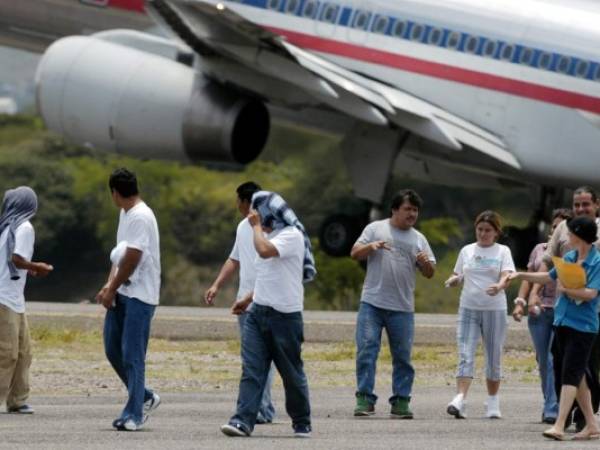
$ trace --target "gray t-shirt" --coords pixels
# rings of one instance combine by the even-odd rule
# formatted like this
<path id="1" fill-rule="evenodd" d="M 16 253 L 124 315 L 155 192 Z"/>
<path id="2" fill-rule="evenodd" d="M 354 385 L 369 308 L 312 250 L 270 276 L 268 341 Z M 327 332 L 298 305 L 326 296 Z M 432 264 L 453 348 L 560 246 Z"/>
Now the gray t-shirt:
<path id="1" fill-rule="evenodd" d="M 435 263 L 435 258 L 427 240 L 423 234 L 413 228 L 406 230 L 401 230 L 392 226 L 389 219 L 371 222 L 363 231 L 356 243 L 362 245 L 377 241 L 386 241 L 392 250 L 381 249 L 371 252 L 368 257 L 367 264 L 367 271 L 362 292 L 361 301 L 379 308 L 395 311 L 414 312 L 414 296 L 416 269 L 416 254 L 422 251 L 427 254 L 430 262 Z"/>

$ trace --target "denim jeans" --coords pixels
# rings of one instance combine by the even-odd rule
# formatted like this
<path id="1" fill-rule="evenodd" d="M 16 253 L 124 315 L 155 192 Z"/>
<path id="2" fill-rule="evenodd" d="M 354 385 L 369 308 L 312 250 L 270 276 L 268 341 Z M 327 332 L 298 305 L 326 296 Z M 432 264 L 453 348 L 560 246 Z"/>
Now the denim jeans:
<path id="1" fill-rule="evenodd" d="M 269 422 L 273 422 L 275 415 L 275 410 L 271 396 L 271 391 L 275 373 L 275 365 L 271 364 L 269 372 L 263 393 L 259 412 L 257 417 L 257 421 Z M 240 335 L 243 340 L 243 331 L 245 322 L 248 315 L 248 312 L 238 315 L 238 322 L 240 330 Z"/>
<path id="2" fill-rule="evenodd" d="M 236 413 L 230 420 L 229 424 L 238 424 L 249 433 L 253 431 L 271 364 L 273 361 L 282 378 L 286 397 L 286 410 L 292 420 L 293 425 L 310 425 L 310 408 L 308 386 L 301 357 L 301 345 L 303 341 L 303 321 L 301 312 L 291 313 L 282 313 L 265 306 L 254 304 L 246 319 L 242 344 L 242 376 L 240 382 Z"/>
<path id="3" fill-rule="evenodd" d="M 414 313 L 394 311 L 378 308 L 367 303 L 361 301 L 357 319 L 356 334 L 356 344 L 357 348 L 356 361 L 357 395 L 366 395 L 370 403 L 375 404 L 378 397 L 374 394 L 376 364 L 381 345 L 382 331 L 385 327 L 387 333 L 393 365 L 392 384 L 392 397 L 388 400 L 392 403 L 399 398 L 410 398 L 414 376 L 414 369 L 411 363 L 411 355 L 414 332 Z"/>
<path id="4" fill-rule="evenodd" d="M 143 420 L 143 403 L 152 398 L 153 392 L 145 387 L 145 363 L 146 353 L 149 337 L 151 321 L 155 310 L 155 306 L 147 304 L 137 299 L 117 294 L 115 307 L 107 310 L 104 326 L 104 344 L 106 356 L 117 374 L 128 390 L 128 400 L 120 417 L 125 419 L 130 418 L 139 423 Z"/>
<path id="5" fill-rule="evenodd" d="M 551 346 L 553 337 L 553 329 L 554 311 L 552 308 L 542 310 L 538 316 L 528 315 L 528 326 L 534 346 L 541 380 L 541 386 L 544 399 L 543 418 L 556 418 L 558 414 L 558 406 L 554 380 L 553 361 L 551 350 Z"/>

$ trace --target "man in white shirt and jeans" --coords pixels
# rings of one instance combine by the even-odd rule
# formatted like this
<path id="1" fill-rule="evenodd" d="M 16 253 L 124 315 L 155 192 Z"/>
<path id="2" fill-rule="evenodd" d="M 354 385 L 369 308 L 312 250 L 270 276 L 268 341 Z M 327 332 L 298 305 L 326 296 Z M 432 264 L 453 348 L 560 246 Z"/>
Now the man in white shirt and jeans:
<path id="1" fill-rule="evenodd" d="M 286 398 L 286 410 L 291 417 L 295 437 L 309 437 L 311 432 L 310 407 L 307 381 L 301 356 L 301 345 L 303 341 L 303 279 L 309 281 L 316 273 L 308 239 L 293 212 L 277 194 L 262 191 L 254 194 L 250 213 L 248 219 L 253 231 L 253 242 L 258 255 L 255 265 L 256 279 L 254 290 L 235 303 L 232 309 L 233 314 L 241 314 L 253 302 L 245 324 L 242 342 L 242 371 L 236 412 L 227 423 L 221 427 L 221 431 L 228 436 L 250 436 L 254 428 L 270 366 L 274 362 L 283 380 Z"/>
<path id="2" fill-rule="evenodd" d="M 0 344 L 0 404 L 6 401 L 7 413 L 33 414 L 34 410 L 26 402 L 29 395 L 29 370 L 31 363 L 30 335 L 25 310 L 24 291 L 27 275 L 44 276 L 54 269 L 44 262 L 32 262 L 35 238 L 34 228 L 29 221 L 37 212 L 37 196 L 31 188 L 23 186 L 5 192 L 0 218 Z"/>
<path id="3" fill-rule="evenodd" d="M 223 265 L 217 277 L 205 294 L 205 302 L 209 305 L 213 305 L 215 297 L 220 289 L 235 273 L 239 268 L 239 285 L 236 300 L 240 300 L 247 294 L 253 291 L 256 276 L 254 265 L 257 256 L 253 241 L 253 232 L 247 218 L 250 211 L 250 207 L 253 194 L 261 190 L 261 186 L 251 181 L 242 184 L 236 189 L 237 195 L 237 206 L 239 211 L 244 218 L 237 226 L 235 243 L 229 257 Z M 256 422 L 258 424 L 273 423 L 275 411 L 271 398 L 271 390 L 275 372 L 274 365 L 271 366 L 264 390 L 260 407 Z M 243 329 L 249 310 L 238 315 L 240 335 L 243 339 Z"/>
<path id="4" fill-rule="evenodd" d="M 161 268 L 158 226 L 153 212 L 142 200 L 139 194 L 136 175 L 123 167 L 114 171 L 110 176 L 109 185 L 114 203 L 120 210 L 119 222 L 115 249 L 111 253 L 112 266 L 107 282 L 95 298 L 107 309 L 104 327 L 104 343 L 106 355 L 112 366 L 128 390 L 128 400 L 121 414 L 112 424 L 117 430 L 136 431 L 142 428 L 148 414 L 160 405 L 160 397 L 145 386 L 145 362 L 151 322 L 155 309 L 159 302 Z"/>

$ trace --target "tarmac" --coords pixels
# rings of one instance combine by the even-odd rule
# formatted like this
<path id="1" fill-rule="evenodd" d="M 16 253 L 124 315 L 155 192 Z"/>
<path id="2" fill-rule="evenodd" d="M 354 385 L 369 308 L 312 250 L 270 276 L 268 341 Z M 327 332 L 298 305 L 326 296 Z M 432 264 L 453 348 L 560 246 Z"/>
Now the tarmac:
<path id="1" fill-rule="evenodd" d="M 238 328 L 237 319 L 226 308 L 158 306 L 152 326 L 152 337 L 181 340 L 238 340 Z M 100 305 L 35 302 L 27 302 L 28 318 L 31 325 L 53 328 L 62 328 L 82 330 L 101 330 L 104 317 L 104 310 Z M 305 336 L 306 342 L 346 342 L 354 340 L 356 312 L 304 311 Z M 415 344 L 454 345 L 456 341 L 456 315 L 448 314 L 415 314 Z M 525 319 L 520 323 L 515 322 L 511 317 L 507 317 L 509 328 L 507 335 L 506 348 L 521 349 L 531 349 L 531 341 Z"/>
<path id="2" fill-rule="evenodd" d="M 484 387 L 481 380 L 476 380 L 468 399 L 468 420 L 456 420 L 445 412 L 447 402 L 453 397 L 454 386 L 415 386 L 411 405 L 416 417 L 413 421 L 389 419 L 389 385 L 376 386 L 380 397 L 375 417 L 353 418 L 354 386 L 310 390 L 314 433 L 310 439 L 298 439 L 293 437 L 290 421 L 284 411 L 285 402 L 280 387 L 273 392 L 278 415 L 274 424 L 257 426 L 251 438 L 232 438 L 224 436 L 218 429 L 233 414 L 237 392 L 233 390 L 196 393 L 180 393 L 160 392 L 162 403 L 140 432 L 118 432 L 111 428 L 112 420 L 119 414 L 125 400 L 125 391 L 119 394 L 32 396 L 29 403 L 37 410 L 33 416 L 22 416 L 0 413 L 0 449 L 142 449 L 146 450 L 213 449 L 387 449 L 394 448 L 426 450 L 431 449 L 535 449 L 566 445 L 570 448 L 597 448 L 597 442 L 564 444 L 548 441 L 540 433 L 549 426 L 540 423 L 542 400 L 538 384 L 502 385 L 500 394 L 503 419 L 492 420 L 484 418 Z M 153 336 L 174 339 L 238 339 L 237 322 L 227 309 L 161 306 L 157 311 L 153 326 Z M 29 322 L 39 326 L 88 330 L 101 330 L 104 311 L 99 305 L 81 304 L 27 303 Z M 352 341 L 354 334 L 356 312 L 325 312 L 305 311 L 306 340 L 315 342 Z M 416 343 L 454 345 L 455 315 L 416 314 Z M 525 322 L 517 323 L 509 319 L 508 347 L 531 348 Z"/>
<path id="3" fill-rule="evenodd" d="M 389 406 L 385 400 L 390 386 L 383 386 L 375 417 L 353 418 L 354 397 L 352 387 L 311 390 L 313 433 L 310 439 L 294 439 L 289 419 L 284 411 L 281 392 L 274 392 L 275 404 L 278 414 L 274 424 L 258 425 L 250 438 L 233 438 L 225 436 L 219 431 L 220 425 L 227 422 L 234 409 L 236 392 L 189 394 L 161 393 L 163 401 L 140 432 L 118 432 L 111 428 L 112 420 L 117 416 L 125 400 L 125 395 L 34 397 L 30 399 L 37 412 L 31 416 L 0 414 L 0 449 L 58 449 L 62 450 L 109 449 L 177 450 L 182 449 L 277 449 L 417 449 L 470 450 L 493 449 L 533 449 L 561 447 L 576 448 L 598 448 L 598 441 L 562 443 L 547 441 L 540 433 L 549 426 L 540 423 L 541 394 L 537 385 L 501 386 L 502 419 L 484 419 L 484 400 L 483 383 L 474 384 L 467 409 L 468 419 L 459 421 L 445 413 L 446 405 L 453 395 L 453 387 L 418 387 L 413 393 L 412 408 L 415 415 L 414 420 L 389 419 Z"/>

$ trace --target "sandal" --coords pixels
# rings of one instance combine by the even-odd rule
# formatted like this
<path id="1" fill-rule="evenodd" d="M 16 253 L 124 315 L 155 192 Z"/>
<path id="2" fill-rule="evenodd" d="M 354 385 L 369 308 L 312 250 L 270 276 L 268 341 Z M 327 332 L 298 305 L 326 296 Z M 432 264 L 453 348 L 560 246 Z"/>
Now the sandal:
<path id="1" fill-rule="evenodd" d="M 600 439 L 600 433 L 597 433 L 582 432 L 575 434 L 572 439 L 572 440 L 577 441 L 581 441 L 596 440 Z"/>
<path id="2" fill-rule="evenodd" d="M 558 441 L 563 441 L 565 440 L 565 436 L 564 432 L 559 432 L 554 429 L 555 428 L 551 428 L 547 430 L 546 430 L 542 433 L 544 437 Z"/>

